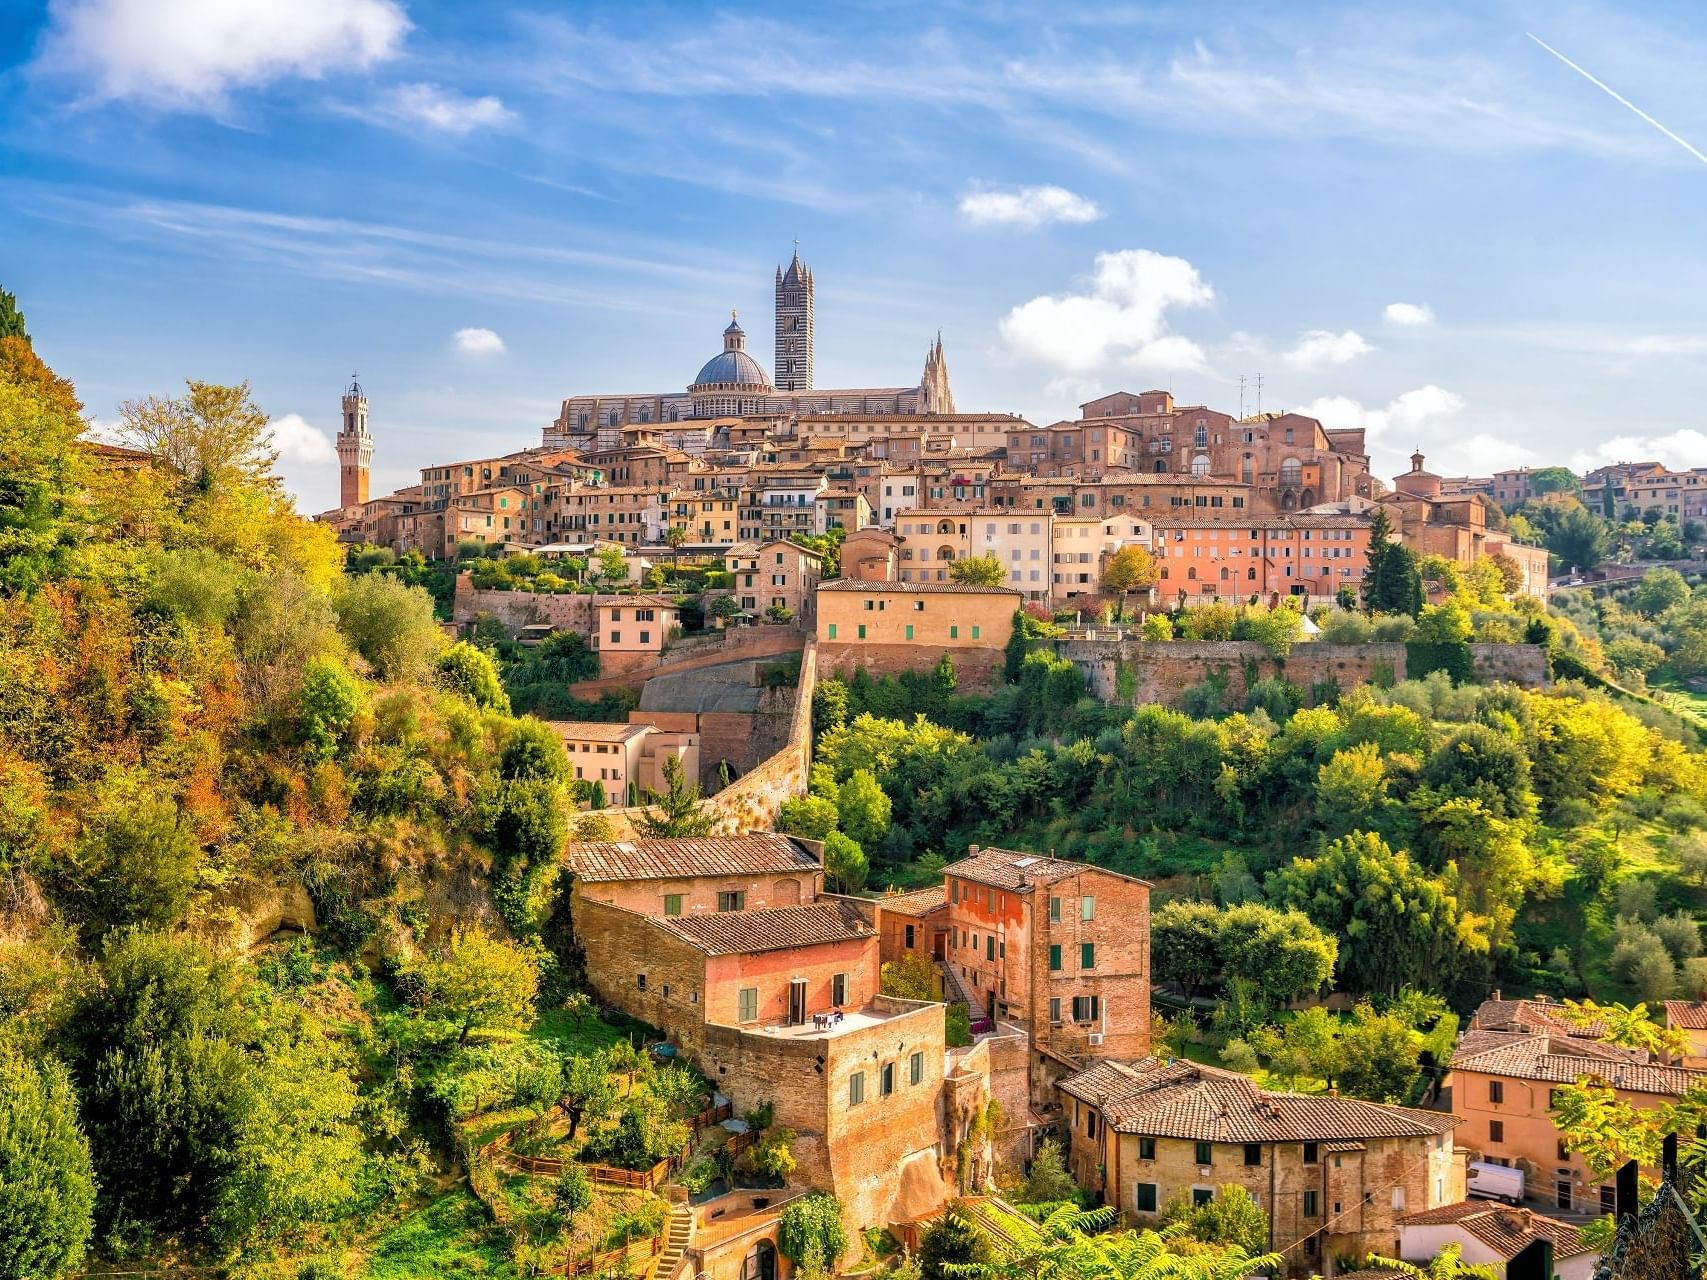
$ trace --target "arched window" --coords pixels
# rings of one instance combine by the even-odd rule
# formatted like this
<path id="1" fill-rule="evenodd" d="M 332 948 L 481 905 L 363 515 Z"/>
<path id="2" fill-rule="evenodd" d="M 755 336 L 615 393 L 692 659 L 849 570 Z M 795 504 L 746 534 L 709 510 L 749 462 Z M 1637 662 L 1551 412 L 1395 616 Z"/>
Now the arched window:
<path id="1" fill-rule="evenodd" d="M 1257 568 L 1253 566 L 1247 570 L 1247 576 L 1249 580 L 1254 581 L 1257 579 Z"/>
<path id="2" fill-rule="evenodd" d="M 952 547 L 944 546 L 938 549 L 937 556 L 939 560 L 952 561 L 955 559 L 955 552 Z"/>
<path id="3" fill-rule="evenodd" d="M 650 423 L 651 419 L 651 410 L 649 406 L 642 406 L 638 412 L 638 422 L 642 424 Z"/>
<path id="4" fill-rule="evenodd" d="M 585 430 L 590 425 L 591 416 L 589 412 L 585 411 L 580 411 L 577 416 L 577 425 L 579 429 Z"/>
<path id="5" fill-rule="evenodd" d="M 620 419 L 620 410 L 613 409 L 608 412 L 607 418 L 607 422 L 610 427 L 615 427 L 619 425 Z"/>
<path id="6" fill-rule="evenodd" d="M 1203 477 L 1208 475 L 1210 470 L 1210 460 L 1206 454 L 1198 454 L 1193 457 L 1191 464 L 1191 474 L 1196 477 Z"/>
<path id="7" fill-rule="evenodd" d="M 945 519 L 938 524 L 937 531 L 940 534 L 952 534 L 954 531 L 953 521 Z"/>
<path id="8" fill-rule="evenodd" d="M 1298 485 L 1301 480 L 1301 464 L 1296 458 L 1287 458 L 1282 462 L 1279 473 L 1279 481 L 1284 488 Z"/>
<path id="9" fill-rule="evenodd" d="M 1194 448 L 1201 449 L 1206 448 L 1208 444 L 1208 434 L 1206 426 L 1200 421 L 1195 429 L 1194 436 Z"/>
<path id="10" fill-rule="evenodd" d="M 1166 468 L 1165 460 L 1161 459 L 1156 459 L 1153 465 L 1154 472 L 1159 474 L 1165 472 Z"/>

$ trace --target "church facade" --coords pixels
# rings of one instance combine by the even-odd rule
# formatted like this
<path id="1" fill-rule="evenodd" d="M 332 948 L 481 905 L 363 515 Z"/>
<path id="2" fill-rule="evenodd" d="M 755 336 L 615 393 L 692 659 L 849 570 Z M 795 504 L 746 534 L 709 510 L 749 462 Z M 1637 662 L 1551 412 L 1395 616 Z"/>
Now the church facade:
<path id="1" fill-rule="evenodd" d="M 927 351 L 921 377 L 914 386 L 817 390 L 814 384 L 814 278 L 796 253 L 787 269 L 778 266 L 775 285 L 775 379 L 770 376 L 746 348 L 746 334 L 733 314 L 722 335 L 723 349 L 707 361 L 684 391 L 627 395 L 574 395 L 563 400 L 559 416 L 545 429 L 543 443 L 548 447 L 614 448 L 624 443 L 623 428 L 745 417 L 860 414 L 865 415 L 953 414 L 954 406 L 940 334 Z"/>

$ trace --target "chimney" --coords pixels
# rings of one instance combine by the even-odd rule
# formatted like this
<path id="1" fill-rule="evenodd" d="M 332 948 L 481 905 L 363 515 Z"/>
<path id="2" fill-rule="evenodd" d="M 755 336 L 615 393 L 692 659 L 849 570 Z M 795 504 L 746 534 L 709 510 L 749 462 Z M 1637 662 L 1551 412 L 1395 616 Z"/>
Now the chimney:
<path id="1" fill-rule="evenodd" d="M 976 844 L 970 844 L 968 847 L 968 856 L 976 856 L 980 851 L 980 846 Z"/>
<path id="2" fill-rule="evenodd" d="M 1491 991 L 1490 999 L 1497 1002 L 1502 999 L 1501 989 L 1496 988 Z"/>

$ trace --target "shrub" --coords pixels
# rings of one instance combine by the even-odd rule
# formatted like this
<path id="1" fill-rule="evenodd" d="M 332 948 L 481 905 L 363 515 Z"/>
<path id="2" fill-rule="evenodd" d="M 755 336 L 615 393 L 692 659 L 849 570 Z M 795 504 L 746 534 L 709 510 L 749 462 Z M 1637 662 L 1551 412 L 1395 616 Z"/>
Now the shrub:
<path id="1" fill-rule="evenodd" d="M 843 1225 L 840 1201 L 826 1195 L 814 1194 L 792 1202 L 784 1209 L 778 1224 L 778 1248 L 784 1257 L 795 1264 L 814 1263 L 832 1269 L 849 1246 Z"/>

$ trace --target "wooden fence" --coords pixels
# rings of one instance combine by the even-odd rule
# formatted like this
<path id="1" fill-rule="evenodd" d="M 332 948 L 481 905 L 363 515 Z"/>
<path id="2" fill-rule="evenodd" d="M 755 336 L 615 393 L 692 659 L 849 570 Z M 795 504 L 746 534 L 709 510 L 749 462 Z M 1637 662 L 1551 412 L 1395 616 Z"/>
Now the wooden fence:
<path id="1" fill-rule="evenodd" d="M 582 1258 L 569 1260 L 552 1269 L 552 1273 L 572 1276 L 611 1271 L 627 1272 L 629 1260 L 634 1256 L 632 1245 L 623 1248 L 592 1254 Z M 650 1239 L 643 1255 L 648 1262 L 663 1252 L 664 1238 L 661 1234 Z"/>

